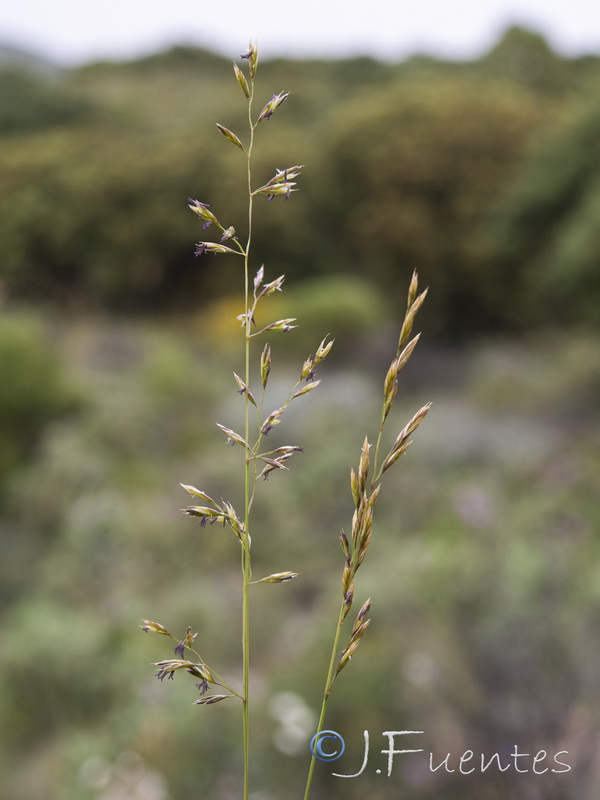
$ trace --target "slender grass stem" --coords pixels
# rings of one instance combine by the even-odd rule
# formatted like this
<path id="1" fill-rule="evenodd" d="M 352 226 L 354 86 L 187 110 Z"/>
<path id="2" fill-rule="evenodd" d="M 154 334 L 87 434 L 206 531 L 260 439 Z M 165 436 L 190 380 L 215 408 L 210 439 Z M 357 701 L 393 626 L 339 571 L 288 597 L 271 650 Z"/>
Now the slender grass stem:
<path id="1" fill-rule="evenodd" d="M 379 428 L 375 451 L 372 474 L 373 476 L 370 487 L 371 493 L 375 487 L 375 484 L 379 476 L 378 472 L 379 456 L 380 447 L 382 440 L 386 418 L 384 409 L 382 409 L 382 416 Z"/>
<path id="2" fill-rule="evenodd" d="M 336 626 L 336 630 L 332 647 L 329 665 L 318 723 L 316 733 L 318 733 L 322 730 L 331 689 L 335 676 L 336 663 L 338 655 L 339 643 L 340 636 L 344 620 L 344 601 L 342 601 Z M 311 788 L 316 758 L 312 755 L 309 767 L 304 796 L 304 800 L 308 800 Z"/>
<path id="3" fill-rule="evenodd" d="M 250 547 L 250 526 L 251 482 L 254 472 L 250 464 L 252 454 L 248 448 L 245 452 L 244 465 L 244 515 L 245 533 L 242 543 L 241 563 L 243 584 L 242 591 L 242 606 L 243 710 L 243 800 L 248 800 L 249 786 L 250 703 L 249 692 L 250 648 L 250 607 L 249 588 L 252 577 Z M 248 101 L 248 118 L 250 137 L 247 153 L 248 217 L 248 234 L 244 256 L 245 340 L 245 383 L 248 388 L 250 381 L 250 345 L 252 316 L 249 312 L 249 255 L 252 237 L 253 207 L 251 160 L 254 141 L 254 125 L 252 119 L 252 103 L 254 91 L 254 80 L 252 80 L 250 94 Z M 245 394 L 244 425 L 244 439 L 248 443 L 250 424 L 250 402 L 247 390 Z"/>

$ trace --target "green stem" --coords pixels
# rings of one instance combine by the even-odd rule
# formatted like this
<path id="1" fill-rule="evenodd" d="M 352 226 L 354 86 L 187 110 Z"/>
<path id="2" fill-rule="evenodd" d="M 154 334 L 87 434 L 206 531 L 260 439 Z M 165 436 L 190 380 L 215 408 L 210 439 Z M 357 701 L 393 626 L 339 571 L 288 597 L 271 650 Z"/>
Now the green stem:
<path id="1" fill-rule="evenodd" d="M 243 581 L 242 608 L 243 708 L 243 800 L 248 800 L 249 790 L 249 743 L 250 739 L 249 716 L 249 654 L 250 650 L 249 611 L 249 588 L 252 575 L 251 568 L 249 519 L 250 511 L 250 486 L 251 476 L 249 448 L 245 453 L 244 496 L 244 513 L 245 535 L 242 543 L 241 564 Z M 254 138 L 254 126 L 252 120 L 252 101 L 254 90 L 253 80 L 248 106 L 248 116 L 250 132 L 250 140 L 247 152 L 247 175 L 249 202 L 248 207 L 248 236 L 244 256 L 244 280 L 246 321 L 245 330 L 245 384 L 249 387 L 250 379 L 250 357 L 251 317 L 249 306 L 249 256 L 252 234 L 253 199 L 251 180 L 251 160 Z M 250 402 L 246 391 L 245 396 L 245 408 L 244 435 L 245 441 L 249 442 L 249 408 Z"/>
<path id="2" fill-rule="evenodd" d="M 335 678 L 335 670 L 337 665 L 340 634 L 343 626 L 344 619 L 345 601 L 342 601 L 336 627 L 336 632 L 334 638 L 329 665 L 320 714 L 317 726 L 316 733 L 319 733 L 323 728 L 324 721 L 329 697 L 333 682 Z M 304 800 L 308 800 L 310 792 L 316 759 L 314 755 L 312 755 L 309 768 L 304 796 Z"/>
<path id="3" fill-rule="evenodd" d="M 376 483 L 380 476 L 378 473 L 379 453 L 386 419 L 385 417 L 384 410 L 382 410 L 382 416 L 380 424 L 373 463 L 372 474 L 373 475 L 370 487 L 371 492 L 373 492 Z"/>

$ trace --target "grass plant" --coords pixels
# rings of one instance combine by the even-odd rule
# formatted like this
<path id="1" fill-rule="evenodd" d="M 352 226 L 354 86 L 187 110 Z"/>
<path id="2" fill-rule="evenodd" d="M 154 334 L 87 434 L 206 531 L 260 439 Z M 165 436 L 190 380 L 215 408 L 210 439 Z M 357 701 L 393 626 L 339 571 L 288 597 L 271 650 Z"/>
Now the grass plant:
<path id="1" fill-rule="evenodd" d="M 166 636 L 176 642 L 174 656 L 156 662 L 158 680 L 171 679 L 179 672 L 191 675 L 200 696 L 194 702 L 202 707 L 231 699 L 242 704 L 243 800 L 248 800 L 251 753 L 250 636 L 251 594 L 265 584 L 284 584 L 299 577 L 292 569 L 255 578 L 252 559 L 253 508 L 259 488 L 273 473 L 289 470 L 289 460 L 303 448 L 295 444 L 272 446 L 268 434 L 285 420 L 286 410 L 319 387 L 316 370 L 329 354 L 335 342 L 325 335 L 313 354 L 306 358 L 283 403 L 271 410 L 269 388 L 272 360 L 268 336 L 289 333 L 296 325 L 296 318 L 277 319 L 259 327 L 257 309 L 264 299 L 283 289 L 284 275 L 266 280 L 264 264 L 255 270 L 252 247 L 255 201 L 287 200 L 298 190 L 297 181 L 303 167 L 296 165 L 279 170 L 264 184 L 253 180 L 254 141 L 261 127 L 276 114 L 288 97 L 288 92 L 274 93 L 258 113 L 255 109 L 255 88 L 259 53 L 253 41 L 242 58 L 247 62 L 245 70 L 234 63 L 234 75 L 247 105 L 248 131 L 242 138 L 218 122 L 218 131 L 238 150 L 245 161 L 247 190 L 247 220 L 244 235 L 239 234 L 234 226 L 220 220 L 208 204 L 189 198 L 189 206 L 204 228 L 217 229 L 220 238 L 197 242 L 195 255 L 215 254 L 236 257 L 243 267 L 244 310 L 237 318 L 241 324 L 244 343 L 242 370 L 232 376 L 243 404 L 243 428 L 241 432 L 217 422 L 228 444 L 240 451 L 240 480 L 243 485 L 243 508 L 237 510 L 229 499 L 215 500 L 206 490 L 181 484 L 195 502 L 182 510 L 204 528 L 217 524 L 230 529 L 240 545 L 242 639 L 241 646 L 241 686 L 236 687 L 205 660 L 195 645 L 196 634 L 190 626 L 183 637 L 176 637 L 161 623 L 143 619 L 142 630 Z M 350 488 L 354 508 L 349 535 L 343 530 L 338 534 L 342 552 L 341 591 L 316 734 L 323 730 L 328 703 L 335 680 L 351 660 L 369 626 L 370 598 L 363 602 L 340 651 L 345 624 L 354 603 L 356 574 L 371 544 L 374 514 L 384 475 L 409 448 L 412 436 L 430 409 L 429 402 L 418 410 L 390 444 L 385 429 L 398 389 L 398 376 L 414 351 L 420 335 L 411 335 L 415 317 L 426 297 L 427 290 L 419 293 L 417 273 L 413 273 L 408 290 L 408 300 L 397 345 L 383 384 L 382 408 L 372 457 L 372 443 L 365 436 L 356 469 L 350 469 Z M 315 763 L 313 750 L 304 791 L 305 800 L 310 796 Z M 254 372 L 252 360 L 257 343 L 260 349 Z"/>

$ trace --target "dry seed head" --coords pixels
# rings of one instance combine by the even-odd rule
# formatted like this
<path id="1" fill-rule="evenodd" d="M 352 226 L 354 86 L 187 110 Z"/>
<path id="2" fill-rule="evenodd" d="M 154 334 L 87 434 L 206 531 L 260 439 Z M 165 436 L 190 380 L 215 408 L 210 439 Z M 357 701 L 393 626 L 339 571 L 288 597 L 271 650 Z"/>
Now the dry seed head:
<path id="1" fill-rule="evenodd" d="M 314 365 L 313 359 L 310 355 L 304 362 L 301 372 L 301 376 L 300 377 L 302 381 L 314 373 L 312 372 Z"/>
<path id="2" fill-rule="evenodd" d="M 228 253 L 239 255 L 241 254 L 239 252 L 220 243 L 202 241 L 196 243 L 195 255 L 198 256 L 208 252 L 221 254 Z"/>
<path id="3" fill-rule="evenodd" d="M 340 658 L 336 672 L 336 676 L 341 672 L 351 659 L 358 646 L 359 642 L 357 641 L 349 645 L 343 652 Z"/>
<path id="4" fill-rule="evenodd" d="M 371 446 L 366 436 L 362 446 L 358 474 L 358 482 L 359 492 L 362 494 L 365 490 L 367 482 L 369 467 L 369 451 Z"/>
<path id="5" fill-rule="evenodd" d="M 257 272 L 255 277 L 254 280 L 254 287 L 255 291 L 259 289 L 258 288 L 262 282 L 264 277 L 264 265 L 261 265 L 261 266 Z"/>
<path id="6" fill-rule="evenodd" d="M 356 539 L 356 547 L 358 550 L 355 560 L 354 571 L 356 571 L 364 559 L 370 543 L 372 535 L 373 511 L 372 506 L 368 506 L 362 518 L 360 527 Z"/>
<path id="7" fill-rule="evenodd" d="M 263 389 L 266 388 L 271 367 L 271 350 L 269 344 L 266 343 L 261 355 L 260 366 L 261 377 L 261 381 Z"/>
<path id="8" fill-rule="evenodd" d="M 147 620 L 143 619 L 142 622 L 143 624 L 139 626 L 144 632 L 151 632 L 159 634 L 165 635 L 171 638 L 174 638 L 170 632 L 166 628 L 160 624 L 151 620 Z"/>
<path id="9" fill-rule="evenodd" d="M 293 191 L 297 191 L 295 179 L 300 173 L 302 166 L 297 165 L 283 170 L 277 169 L 274 177 L 270 179 L 267 183 L 253 192 L 253 195 L 261 193 L 267 196 L 268 202 L 276 195 L 285 195 L 287 199 Z"/>
<path id="10" fill-rule="evenodd" d="M 391 394 L 396 384 L 399 371 L 401 367 L 399 357 L 396 357 L 391 363 L 384 382 L 384 397 L 387 401 Z"/>
<path id="11" fill-rule="evenodd" d="M 361 639 L 370 623 L 370 619 L 365 619 L 369 612 L 371 607 L 371 599 L 369 598 L 363 605 L 360 610 L 353 625 L 350 641 L 350 644 Z"/>
<path id="12" fill-rule="evenodd" d="M 288 470 L 289 468 L 284 465 L 283 461 L 288 459 L 286 458 L 272 459 L 268 457 L 264 456 L 257 457 L 266 464 L 271 469 L 266 470 L 268 473 L 274 469 L 279 469 Z M 265 469 L 264 471 L 260 474 L 265 474 Z"/>
<path id="13" fill-rule="evenodd" d="M 362 514 L 360 508 L 357 508 L 353 514 L 352 523 L 352 535 L 353 551 L 355 548 L 358 540 L 358 536 L 360 527 L 360 518 Z"/>
<path id="14" fill-rule="evenodd" d="M 433 403 L 428 403 L 415 414 L 399 434 L 393 444 L 390 452 L 383 464 L 382 470 L 382 474 L 405 453 L 412 442 L 407 439 L 419 426 L 427 414 Z"/>
<path id="15" fill-rule="evenodd" d="M 288 199 L 292 192 L 298 191 L 296 182 L 287 182 L 285 183 L 279 183 L 272 185 L 268 185 L 260 188 L 254 193 L 258 193 L 266 195 L 268 200 L 272 199 L 276 195 L 284 195 Z"/>
<path id="16" fill-rule="evenodd" d="M 248 326 L 248 322 L 255 325 L 255 319 L 251 312 L 247 312 L 236 316 L 236 320 L 240 321 L 242 329 Z"/>
<path id="17" fill-rule="evenodd" d="M 264 328 L 263 328 L 261 332 L 265 332 L 270 330 L 288 332 L 292 329 L 298 326 L 291 324 L 297 321 L 296 318 L 287 318 L 271 323 Z"/>
<path id="18" fill-rule="evenodd" d="M 356 557 L 355 562 L 354 572 L 356 572 L 362 563 L 365 557 L 372 538 L 372 528 L 369 528 L 365 533 L 364 537 L 362 538 L 358 553 Z"/>
<path id="19" fill-rule="evenodd" d="M 191 648 L 194 641 L 197 636 L 197 633 L 194 633 L 191 627 L 188 626 L 186 632 L 185 643 L 186 647 Z"/>
<path id="20" fill-rule="evenodd" d="M 247 53 L 241 55 L 241 59 L 247 59 L 249 67 L 249 72 L 252 79 L 254 79 L 256 75 L 257 68 L 258 62 L 258 49 L 257 44 L 255 40 L 251 39 L 249 45 Z"/>
<path id="21" fill-rule="evenodd" d="M 383 418 L 385 422 L 393 405 L 398 389 L 398 384 L 397 379 L 393 384 L 391 389 L 387 396 L 385 397 L 383 411 Z"/>
<path id="22" fill-rule="evenodd" d="M 421 294 L 417 296 L 415 300 L 406 314 L 400 336 L 398 347 L 399 352 L 409 338 L 416 315 L 423 303 L 428 293 L 428 289 L 425 289 Z"/>
<path id="23" fill-rule="evenodd" d="M 233 696 L 234 695 L 226 695 L 221 694 L 217 695 L 213 695 L 196 700 L 193 704 L 204 705 L 208 705 L 216 703 Z"/>
<path id="24" fill-rule="evenodd" d="M 242 436 L 231 429 L 216 422 L 217 427 L 225 434 L 232 443 L 236 443 L 242 446 L 246 449 L 250 449 Z"/>
<path id="25" fill-rule="evenodd" d="M 371 598 L 369 597 L 367 601 L 363 604 L 357 616 L 357 623 L 363 620 L 364 617 L 367 616 L 370 611 L 371 607 Z"/>
<path id="26" fill-rule="evenodd" d="M 282 291 L 282 285 L 285 279 L 284 275 L 278 276 L 278 278 L 264 286 L 260 294 L 260 297 L 268 296 L 272 294 L 276 291 Z"/>
<path id="27" fill-rule="evenodd" d="M 342 623 L 346 618 L 352 606 L 354 597 L 354 586 L 352 583 L 344 596 L 343 606 Z"/>
<path id="28" fill-rule="evenodd" d="M 345 650 L 343 654 L 346 658 L 346 660 L 350 660 L 357 648 L 360 641 L 356 640 L 350 642 Z"/>
<path id="29" fill-rule="evenodd" d="M 283 169 L 284 170 L 277 169 L 274 177 L 270 179 L 266 186 L 272 186 L 279 183 L 285 183 L 292 181 L 300 175 L 301 171 L 304 167 L 304 165 L 296 165 Z"/>
<path id="30" fill-rule="evenodd" d="M 292 572 L 283 572 L 270 575 L 255 582 L 258 583 L 280 583 L 288 581 L 298 577 L 298 573 Z"/>
<path id="31" fill-rule="evenodd" d="M 351 644 L 358 643 L 366 631 L 366 630 L 370 624 L 371 619 L 367 619 L 361 622 L 355 621 L 353 628 L 351 638 Z"/>
<path id="32" fill-rule="evenodd" d="M 358 544 L 362 530 L 364 526 L 364 521 L 367 504 L 367 496 L 364 492 L 360 497 L 358 506 L 353 514 L 352 523 L 352 536 L 353 546 L 355 549 Z"/>
<path id="33" fill-rule="evenodd" d="M 209 495 L 202 491 L 190 485 L 180 484 L 185 490 L 193 496 L 198 497 L 206 501 L 216 505 L 213 499 Z"/>
<path id="34" fill-rule="evenodd" d="M 268 480 L 268 475 L 276 469 L 276 467 L 268 464 L 263 470 L 259 473 L 258 478 L 263 478 L 264 481 Z"/>
<path id="35" fill-rule="evenodd" d="M 245 153 L 245 149 L 240 139 L 231 131 L 224 126 L 218 123 L 216 123 L 218 129 L 222 134 L 228 140 L 235 145 Z"/>
<path id="36" fill-rule="evenodd" d="M 317 380 L 309 383 L 305 385 L 299 389 L 293 394 L 291 399 L 294 399 L 303 395 L 315 389 L 319 385 L 321 381 Z"/>
<path id="37" fill-rule="evenodd" d="M 315 365 L 319 363 L 326 358 L 330 351 L 333 346 L 335 340 L 331 340 L 330 342 L 326 343 L 327 336 L 325 337 L 317 349 L 314 361 Z"/>
<path id="38" fill-rule="evenodd" d="M 258 408 L 257 403 L 251 391 L 242 379 L 234 371 L 233 373 L 236 381 L 239 387 L 239 394 L 246 394 L 249 400 L 254 406 Z"/>
<path id="39" fill-rule="evenodd" d="M 396 439 L 392 447 L 392 451 L 399 446 L 416 430 L 423 420 L 432 406 L 432 402 L 429 402 L 416 412 L 416 413 L 402 430 Z"/>
<path id="40" fill-rule="evenodd" d="M 373 509 L 378 499 L 381 487 L 380 483 L 372 492 L 370 496 L 368 501 L 368 505 L 371 510 Z"/>
<path id="41" fill-rule="evenodd" d="M 355 507 L 358 508 L 360 500 L 360 496 L 358 480 L 356 473 L 351 466 L 350 475 L 350 479 L 352 496 L 354 501 Z"/>
<path id="42" fill-rule="evenodd" d="M 222 521 L 224 517 L 222 509 L 217 509 L 199 506 L 192 506 L 181 509 L 184 513 L 190 516 L 197 517 L 211 521 Z"/>
<path id="43" fill-rule="evenodd" d="M 414 302 L 418 288 L 418 274 L 416 270 L 414 270 L 411 279 L 408 292 L 407 307 L 409 311 Z"/>
<path id="44" fill-rule="evenodd" d="M 340 544 L 342 548 L 344 554 L 348 563 L 350 559 L 349 543 L 345 533 L 343 529 L 340 531 L 339 538 Z"/>
<path id="45" fill-rule="evenodd" d="M 284 462 L 290 459 L 294 452 L 302 451 L 302 448 L 295 446 L 283 446 L 271 452 L 281 454 L 276 458 L 270 458 L 266 455 L 258 455 L 257 458 L 267 464 L 258 477 L 262 477 L 266 480 L 269 474 L 276 469 L 289 470 L 289 468 L 285 466 Z"/>
<path id="46" fill-rule="evenodd" d="M 233 66 L 236 79 L 239 85 L 247 99 L 250 99 L 250 93 L 248 84 L 246 79 L 243 73 L 234 61 Z"/>
<path id="47" fill-rule="evenodd" d="M 209 209 L 207 205 L 202 203 L 199 201 L 192 198 L 188 198 L 188 206 L 203 222 L 205 228 L 211 224 L 220 225 L 216 217 Z"/>
<path id="48" fill-rule="evenodd" d="M 261 427 L 261 435 L 268 435 L 269 431 L 275 426 L 280 424 L 281 420 L 280 417 L 284 411 L 284 407 L 280 407 L 268 415 Z"/>
<path id="49" fill-rule="evenodd" d="M 224 230 L 222 235 L 220 238 L 220 243 L 227 241 L 235 237 L 236 233 L 235 227 L 231 226 Z"/>
<path id="50" fill-rule="evenodd" d="M 409 311 L 409 315 L 414 319 L 414 318 L 420 309 L 428 294 L 429 289 L 427 288 L 416 297 Z"/>
<path id="51" fill-rule="evenodd" d="M 283 91 L 273 96 L 267 103 L 262 110 L 257 120 L 257 124 L 264 119 L 269 119 L 281 104 L 286 100 L 289 95 L 289 92 L 283 92 Z"/>
<path id="52" fill-rule="evenodd" d="M 408 427 L 411 433 L 419 426 L 425 417 L 432 406 L 432 402 L 428 402 L 416 413 L 409 423 Z"/>
<path id="53" fill-rule="evenodd" d="M 226 501 L 223 501 L 223 508 L 226 513 L 226 520 L 241 529 L 242 524 L 232 504 Z"/>
<path id="54" fill-rule="evenodd" d="M 295 452 L 303 452 L 303 448 L 299 446 L 295 446 L 285 445 L 286 446 L 281 446 L 272 451 L 274 453 L 280 453 L 285 454 L 289 458 Z"/>
<path id="55" fill-rule="evenodd" d="M 408 440 L 401 446 L 395 450 L 391 452 L 384 462 L 382 469 L 382 474 L 394 464 L 408 449 L 412 445 L 412 440 Z"/>
<path id="56" fill-rule="evenodd" d="M 400 353 L 397 360 L 398 362 L 398 372 L 402 369 L 409 359 L 420 338 L 420 334 L 417 334 L 413 339 L 409 341 Z"/>
<path id="57" fill-rule="evenodd" d="M 169 675 L 169 673 L 173 673 L 178 670 L 184 669 L 190 674 L 209 682 L 214 682 L 212 675 L 205 665 L 187 660 L 181 659 L 167 659 L 162 661 L 154 663 L 154 666 L 159 667 L 159 671 L 157 675 L 161 680 Z"/>
<path id="58" fill-rule="evenodd" d="M 346 556 L 346 561 L 343 572 L 342 579 L 342 593 L 344 597 L 346 597 L 351 585 L 352 578 L 353 572 L 351 562 L 349 556 Z"/>

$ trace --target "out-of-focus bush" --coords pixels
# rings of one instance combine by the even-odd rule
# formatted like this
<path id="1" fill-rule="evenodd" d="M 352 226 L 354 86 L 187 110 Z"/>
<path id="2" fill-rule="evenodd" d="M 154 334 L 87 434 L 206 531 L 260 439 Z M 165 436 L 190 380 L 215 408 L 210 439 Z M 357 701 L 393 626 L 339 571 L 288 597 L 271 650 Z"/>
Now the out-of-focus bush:
<path id="1" fill-rule="evenodd" d="M 0 136 L 30 133 L 55 127 L 78 124 L 92 120 L 97 116 L 98 112 L 94 105 L 87 98 L 61 82 L 39 78 L 28 72 L 12 69 L 0 69 Z"/>
<path id="2" fill-rule="evenodd" d="M 499 311 L 513 327 L 530 327 L 538 322 L 597 326 L 600 322 L 600 271 L 599 267 L 600 231 L 598 221 L 600 210 L 600 102 L 596 93 L 589 93 L 574 104 L 559 125 L 544 132 L 532 142 L 528 157 L 500 197 L 490 210 L 489 225 L 491 250 L 494 256 L 497 277 L 494 298 Z"/>
<path id="3" fill-rule="evenodd" d="M 48 331 L 31 316 L 17 314 L 0 316 L 0 442 L 0 485 L 11 471 L 31 457 L 49 423 L 78 408 L 82 400 L 82 396 L 65 373 L 64 367 L 48 336 Z"/>
<path id="4" fill-rule="evenodd" d="M 543 94 L 556 95 L 563 93 L 577 84 L 576 72 L 568 62 L 553 51 L 547 40 L 539 33 L 517 26 L 511 26 L 503 35 L 496 45 L 480 60 L 478 65 L 482 72 L 495 77 L 504 77 L 518 84 L 527 86 Z"/>
<path id="5" fill-rule="evenodd" d="M 474 236 L 485 209 L 514 172 L 526 141 L 543 117 L 543 109 L 529 93 L 503 83 L 464 80 L 445 83 L 439 80 L 410 83 L 397 82 L 392 88 L 350 102 L 340 113 L 331 136 L 331 185 L 335 187 L 332 203 L 335 215 L 329 228 L 341 232 L 337 242 L 341 256 L 349 263 L 379 278 L 382 285 L 391 286 L 400 268 L 408 273 L 414 264 L 434 290 L 426 312 L 430 327 L 449 336 L 490 326 L 489 312 L 484 303 L 489 278 L 481 242 Z"/>
<path id="6" fill-rule="evenodd" d="M 256 252 L 268 271 L 303 280 L 321 274 L 370 274 L 384 292 L 395 292 L 416 266 L 432 289 L 425 326 L 441 338 L 485 331 L 518 329 L 524 316 L 534 325 L 581 319 L 594 325 L 597 291 L 593 272 L 595 201 L 595 110 L 586 110 L 587 118 L 555 126 L 599 73 L 597 59 L 571 60 L 558 57 L 538 34 L 512 28 L 489 54 L 474 62 L 452 64 L 425 57 L 394 65 L 363 59 L 295 64 L 280 59 L 263 65 L 265 81 L 293 92 L 274 125 L 265 124 L 263 141 L 256 154 L 255 182 L 267 181 L 277 168 L 303 163 L 302 191 L 292 197 L 293 216 L 283 200 L 257 203 Z M 190 47 L 122 64 L 95 64 L 64 75 L 53 85 L 25 76 L 10 79 L 4 94 L 15 92 L 10 81 L 21 80 L 56 105 L 56 120 L 39 123 L 44 134 L 24 123 L 21 137 L 4 135 L 0 155 L 0 237 L 5 248 L 0 273 L 9 297 L 49 301 L 64 307 L 137 311 L 182 309 L 227 293 L 237 262 L 221 259 L 219 270 L 208 269 L 211 260 L 193 258 L 192 240 L 212 237 L 215 231 L 204 232 L 185 207 L 188 195 L 208 203 L 243 235 L 245 215 L 237 200 L 243 186 L 243 155 L 224 141 L 205 114 L 208 103 L 219 122 L 236 131 L 240 123 L 239 88 L 220 57 Z M 93 118 L 63 115 L 61 99 L 96 108 Z M 35 115 L 45 107 L 33 99 L 24 106 Z M 7 114 L 20 113 L 21 104 L 6 102 Z M 557 300 L 564 285 L 569 292 L 560 308 Z M 541 130 L 549 136 L 545 144 L 536 144 Z"/>
<path id="7" fill-rule="evenodd" d="M 319 767 L 314 797 L 386 798 L 393 789 L 427 800 L 441 796 L 503 800 L 507 794 L 567 800 L 595 800 L 597 758 L 588 746 L 599 723 L 594 645 L 600 600 L 597 482 L 598 467 L 596 366 L 592 340 L 560 338 L 502 348 L 498 343 L 470 352 L 441 352 L 448 386 L 432 368 L 436 389 L 405 394 L 409 379 L 400 387 L 403 408 L 389 424 L 403 426 L 407 414 L 434 395 L 435 407 L 381 502 L 370 562 L 361 568 L 359 598 L 373 597 L 373 625 L 331 699 L 327 724 L 347 738 L 348 752 L 338 771 L 351 773 L 359 768 L 364 728 L 371 732 L 371 769 L 353 782 L 330 778 L 331 767 Z M 0 693 L 2 800 L 95 800 L 104 793 L 154 782 L 159 797 L 234 796 L 239 768 L 239 707 L 198 708 L 190 675 L 159 683 L 150 663 L 172 654 L 170 642 L 137 629 L 141 617 L 154 618 L 180 635 L 192 624 L 201 654 L 235 682 L 239 664 L 237 542 L 218 526 L 203 528 L 179 512 L 187 497 L 177 481 L 189 482 L 231 500 L 231 475 L 240 461 L 211 422 L 233 424 L 242 408 L 230 370 L 239 368 L 235 354 L 208 346 L 189 326 L 174 333 L 130 323 L 97 324 L 89 320 L 61 333 L 56 349 L 89 396 L 85 414 L 73 415 L 47 429 L 35 459 L 12 473 L 0 522 L 3 646 L 0 650 Z M 342 556 L 337 537 L 353 512 L 347 472 L 365 433 L 363 421 L 377 401 L 383 376 L 374 381 L 362 343 L 354 340 L 352 362 L 333 360 L 318 371 L 324 382 L 302 411 L 293 409 L 274 442 L 304 445 L 290 469 L 259 485 L 254 546 L 257 575 L 294 568 L 301 576 L 289 585 L 256 587 L 253 618 L 255 786 L 278 800 L 305 776 L 310 730 L 291 731 L 291 708 L 315 712 L 327 657 L 332 609 L 337 607 Z M 479 749 L 487 753 L 568 749 L 573 772 L 562 776 L 428 773 L 401 756 L 388 783 L 374 772 L 387 729 L 427 731 L 420 744 L 440 756 Z M 281 338 L 293 352 L 300 328 Z M 343 349 L 348 333 L 343 329 L 335 346 Z M 277 382 L 271 387 L 276 397 L 288 388 Z"/>
<path id="8" fill-rule="evenodd" d="M 115 310 L 141 310 L 197 307 L 198 298 L 212 297 L 230 285 L 232 270 L 238 273 L 239 259 L 222 260 L 217 271 L 211 258 L 195 259 L 193 241 L 216 236 L 216 231 L 204 231 L 186 206 L 189 195 L 210 203 L 216 214 L 222 216 L 225 207 L 230 215 L 222 222 L 243 228 L 243 211 L 229 196 L 239 197 L 242 183 L 239 154 L 213 129 L 167 139 L 127 129 L 121 136 L 100 126 L 94 131 L 73 130 L 29 137 L 25 142 L 7 140 L 0 155 L 0 237 L 4 244 L 4 256 L 0 270 L 8 295 L 53 303 L 76 311 L 98 306 Z M 306 258 L 306 242 L 310 242 L 309 221 L 301 202 L 296 226 L 291 228 L 277 202 L 268 207 L 266 201 L 257 209 L 264 226 L 256 245 L 270 257 L 267 269 L 298 273 Z M 256 166 L 257 179 L 268 181 L 274 173 L 273 157 L 290 158 L 293 143 L 285 153 L 274 147 L 266 168 L 264 151 Z M 284 265 L 283 239 L 293 254 Z"/>
<path id="9" fill-rule="evenodd" d="M 475 234 L 485 210 L 513 173 L 528 139 L 544 117 L 544 106 L 527 91 L 505 83 L 464 78 L 450 82 L 438 78 L 411 82 L 398 81 L 391 87 L 353 99 L 339 110 L 329 132 L 328 192 L 323 195 L 321 209 L 332 235 L 329 255 L 340 270 L 342 262 L 353 270 L 366 271 L 388 289 L 398 280 L 399 272 L 408 274 L 417 263 L 421 275 L 434 289 L 426 312 L 430 327 L 450 336 L 487 327 L 492 322 L 485 302 L 488 292 L 488 274 L 482 243 Z"/>

